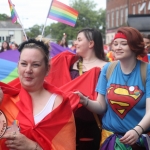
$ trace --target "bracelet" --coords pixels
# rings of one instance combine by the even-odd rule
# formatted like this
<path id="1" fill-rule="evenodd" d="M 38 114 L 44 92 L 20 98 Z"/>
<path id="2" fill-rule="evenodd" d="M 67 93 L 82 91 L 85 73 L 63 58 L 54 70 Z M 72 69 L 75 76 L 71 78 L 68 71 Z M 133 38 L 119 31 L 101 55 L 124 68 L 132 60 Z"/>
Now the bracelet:
<path id="1" fill-rule="evenodd" d="M 86 97 L 87 101 L 86 105 L 85 105 L 87 108 L 89 100 L 88 97 Z"/>
<path id="2" fill-rule="evenodd" d="M 137 126 L 138 126 L 142 129 L 142 133 L 144 133 L 144 129 L 142 128 L 143 127 L 138 124 Z"/>
<path id="3" fill-rule="evenodd" d="M 140 138 L 140 134 L 139 134 L 134 128 L 130 130 L 134 130 Z"/>

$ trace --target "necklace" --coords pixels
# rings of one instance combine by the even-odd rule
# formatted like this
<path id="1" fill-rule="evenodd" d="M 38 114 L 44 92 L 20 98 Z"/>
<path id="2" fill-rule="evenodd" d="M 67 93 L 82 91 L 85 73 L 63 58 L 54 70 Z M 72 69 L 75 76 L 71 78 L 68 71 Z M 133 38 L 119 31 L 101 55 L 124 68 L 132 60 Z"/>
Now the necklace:
<path id="1" fill-rule="evenodd" d="M 127 84 L 135 68 L 136 68 L 137 62 L 136 63 L 134 67 L 130 73 L 127 79 L 128 80 L 125 80 L 124 76 L 124 72 L 123 74 L 122 70 L 120 65 L 121 74 L 125 84 L 126 87 L 127 85 Z M 134 89 L 134 86 L 130 86 L 129 89 L 131 91 L 135 90 Z"/>
<path id="2" fill-rule="evenodd" d="M 84 64 L 89 64 L 94 63 L 97 59 L 98 58 L 94 59 L 94 60 L 90 62 L 85 62 L 87 63 L 83 62 L 85 63 L 81 62 Z"/>

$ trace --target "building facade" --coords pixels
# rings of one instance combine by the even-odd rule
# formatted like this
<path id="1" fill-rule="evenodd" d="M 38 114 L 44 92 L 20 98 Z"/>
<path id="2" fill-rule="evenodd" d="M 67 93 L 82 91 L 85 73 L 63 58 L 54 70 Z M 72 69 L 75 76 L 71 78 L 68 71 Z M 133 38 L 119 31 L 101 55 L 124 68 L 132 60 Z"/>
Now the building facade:
<path id="1" fill-rule="evenodd" d="M 14 42 L 18 44 L 19 45 L 22 41 L 23 33 L 22 28 L 20 24 L 14 24 L 10 21 L 12 20 L 7 20 L 9 21 L 0 21 L 0 47 L 3 41 L 5 41 L 10 42 L 8 43 Z"/>
<path id="2" fill-rule="evenodd" d="M 106 26 L 107 24 L 106 31 L 106 44 L 109 44 L 112 40 L 118 27 L 124 26 L 128 26 L 128 17 L 129 15 L 146 14 L 150 14 L 150 0 L 106 0 Z"/>

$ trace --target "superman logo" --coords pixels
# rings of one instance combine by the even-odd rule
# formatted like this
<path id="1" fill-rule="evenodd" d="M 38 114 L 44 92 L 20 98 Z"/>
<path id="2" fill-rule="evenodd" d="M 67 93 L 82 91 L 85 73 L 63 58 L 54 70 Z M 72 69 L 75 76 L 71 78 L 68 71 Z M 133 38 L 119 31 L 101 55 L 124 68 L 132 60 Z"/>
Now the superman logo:
<path id="1" fill-rule="evenodd" d="M 116 84 L 111 84 L 107 91 L 107 96 L 108 102 L 115 113 L 122 119 L 126 116 L 126 115 L 139 101 L 143 95 L 143 92 L 137 87 L 139 86 L 124 86 Z"/>

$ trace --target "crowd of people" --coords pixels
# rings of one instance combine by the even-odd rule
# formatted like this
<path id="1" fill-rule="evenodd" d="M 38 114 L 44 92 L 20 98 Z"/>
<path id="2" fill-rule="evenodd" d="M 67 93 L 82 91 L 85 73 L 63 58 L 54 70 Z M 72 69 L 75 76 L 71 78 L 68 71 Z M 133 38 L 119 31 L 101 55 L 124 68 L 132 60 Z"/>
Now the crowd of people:
<path id="1" fill-rule="evenodd" d="M 0 150 L 7 150 L 11 149 L 16 150 L 93 150 L 148 150 L 150 146 L 148 142 L 150 130 L 150 90 L 148 90 L 150 87 L 150 65 L 145 58 L 149 52 L 150 42 L 149 37 L 142 35 L 137 29 L 130 27 L 120 27 L 117 31 L 110 45 L 112 55 L 105 55 L 103 45 L 103 38 L 99 30 L 89 28 L 85 28 L 77 32 L 77 39 L 74 41 L 72 50 L 76 50 L 76 54 L 66 51 L 62 52 L 49 60 L 50 44 L 43 38 L 37 38 L 24 41 L 18 48 L 20 55 L 18 65 L 18 72 L 19 78 L 7 84 L 0 82 L 0 110 L 6 116 L 8 124 L 8 128 L 0 140 Z M 64 32 L 61 44 L 67 48 L 66 42 L 67 35 Z M 13 121 L 18 121 L 17 130 L 14 129 Z M 7 44 L 5 42 L 5 50 Z M 113 62 L 107 62 L 111 60 Z"/>

